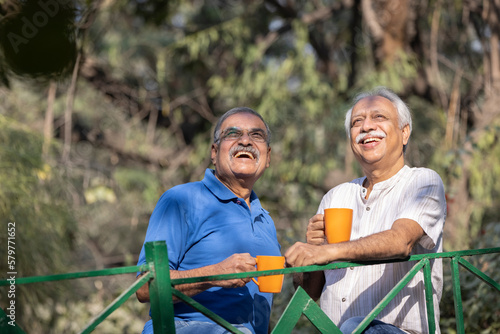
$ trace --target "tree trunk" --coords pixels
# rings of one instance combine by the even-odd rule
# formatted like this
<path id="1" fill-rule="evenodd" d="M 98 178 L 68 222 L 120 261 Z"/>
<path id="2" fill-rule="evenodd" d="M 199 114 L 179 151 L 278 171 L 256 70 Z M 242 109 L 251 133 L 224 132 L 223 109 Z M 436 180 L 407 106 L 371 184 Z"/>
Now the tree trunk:
<path id="1" fill-rule="evenodd" d="M 54 112 L 53 110 L 55 98 L 57 90 L 57 83 L 51 79 L 49 86 L 48 94 L 47 99 L 47 106 L 44 123 L 44 139 L 42 149 L 42 153 L 45 159 L 48 155 L 51 141 L 53 136 L 53 132 Z"/>
<path id="2" fill-rule="evenodd" d="M 68 161 L 71 147 L 72 121 L 72 114 L 75 95 L 76 92 L 77 80 L 80 66 L 81 52 L 79 52 L 76 60 L 74 69 L 73 71 L 71 83 L 67 94 L 66 105 L 64 113 L 64 141 L 62 157 L 62 161 Z"/>
<path id="3" fill-rule="evenodd" d="M 380 64 L 384 62 L 392 63 L 398 57 L 398 53 L 404 50 L 408 44 L 406 30 L 409 13 L 409 5 L 407 0 L 362 0 L 362 7 L 364 18 L 374 39 L 374 54 L 376 63 Z"/>

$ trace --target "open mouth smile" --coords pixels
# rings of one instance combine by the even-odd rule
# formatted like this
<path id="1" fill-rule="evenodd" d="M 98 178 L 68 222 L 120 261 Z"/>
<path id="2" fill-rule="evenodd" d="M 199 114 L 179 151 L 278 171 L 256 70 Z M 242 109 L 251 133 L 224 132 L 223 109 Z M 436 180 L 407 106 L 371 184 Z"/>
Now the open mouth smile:
<path id="1" fill-rule="evenodd" d="M 382 140 L 380 138 L 376 138 L 372 137 L 373 138 L 368 138 L 362 141 L 362 144 L 367 144 L 373 142 L 378 142 Z"/>
<path id="2" fill-rule="evenodd" d="M 245 159 L 258 160 L 259 158 L 259 153 L 254 147 L 250 146 L 243 146 L 239 145 L 234 147 L 230 150 L 230 155 L 232 158 Z"/>
<path id="3" fill-rule="evenodd" d="M 242 158 L 255 159 L 255 156 L 250 152 L 245 152 L 239 151 L 233 156 L 236 158 Z"/>

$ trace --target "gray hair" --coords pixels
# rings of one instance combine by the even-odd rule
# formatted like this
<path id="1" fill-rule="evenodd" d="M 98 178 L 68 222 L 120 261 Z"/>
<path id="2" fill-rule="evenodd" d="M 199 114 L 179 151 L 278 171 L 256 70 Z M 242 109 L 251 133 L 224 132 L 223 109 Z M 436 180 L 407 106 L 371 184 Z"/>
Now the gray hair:
<path id="1" fill-rule="evenodd" d="M 268 146 L 270 145 L 271 137 L 271 131 L 268 125 L 260 114 L 252 109 L 247 107 L 237 107 L 231 109 L 225 113 L 221 116 L 216 124 L 214 131 L 213 138 L 213 143 L 219 144 L 220 140 L 221 130 L 220 128 L 223 122 L 229 117 L 236 114 L 241 113 L 248 113 L 257 116 L 264 124 L 266 129 L 267 139 L 266 141 Z"/>
<path id="2" fill-rule="evenodd" d="M 348 138 L 351 139 L 350 133 L 351 125 L 351 119 L 352 111 L 354 107 L 358 102 L 364 98 L 378 96 L 383 97 L 387 99 L 392 102 L 397 111 L 398 115 L 398 124 L 400 129 L 402 129 L 407 125 L 409 125 L 410 135 L 412 130 L 412 121 L 411 112 L 409 108 L 401 98 L 395 93 L 391 90 L 385 87 L 378 87 L 374 89 L 374 90 L 358 94 L 353 100 L 352 106 L 347 112 L 345 118 L 345 130 Z M 406 150 L 406 144 L 403 149 L 404 153 Z"/>

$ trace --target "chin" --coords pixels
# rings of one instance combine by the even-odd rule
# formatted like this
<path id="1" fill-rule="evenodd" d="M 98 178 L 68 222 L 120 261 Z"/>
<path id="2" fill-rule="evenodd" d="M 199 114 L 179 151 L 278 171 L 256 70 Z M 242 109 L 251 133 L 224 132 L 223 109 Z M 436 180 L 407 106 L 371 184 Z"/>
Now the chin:
<path id="1" fill-rule="evenodd" d="M 252 176 L 256 174 L 258 170 L 254 168 L 252 169 L 234 169 L 233 172 L 234 175 L 243 176 Z"/>

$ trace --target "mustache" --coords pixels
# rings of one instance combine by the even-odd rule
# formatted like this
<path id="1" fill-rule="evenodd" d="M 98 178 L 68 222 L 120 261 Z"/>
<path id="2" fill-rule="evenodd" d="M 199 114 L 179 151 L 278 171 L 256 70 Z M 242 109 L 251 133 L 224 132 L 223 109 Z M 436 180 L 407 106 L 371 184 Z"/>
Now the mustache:
<path id="1" fill-rule="evenodd" d="M 386 134 L 384 132 L 380 131 L 372 131 L 368 133 L 362 133 L 357 136 L 356 137 L 356 143 L 358 143 L 358 144 L 362 141 L 367 137 L 374 137 L 385 138 L 386 136 Z"/>
<path id="2" fill-rule="evenodd" d="M 251 146 L 246 146 L 239 144 L 238 145 L 231 148 L 229 152 L 230 156 L 234 156 L 237 152 L 246 152 L 250 153 L 258 160 L 260 156 L 260 152 L 258 150 Z"/>

